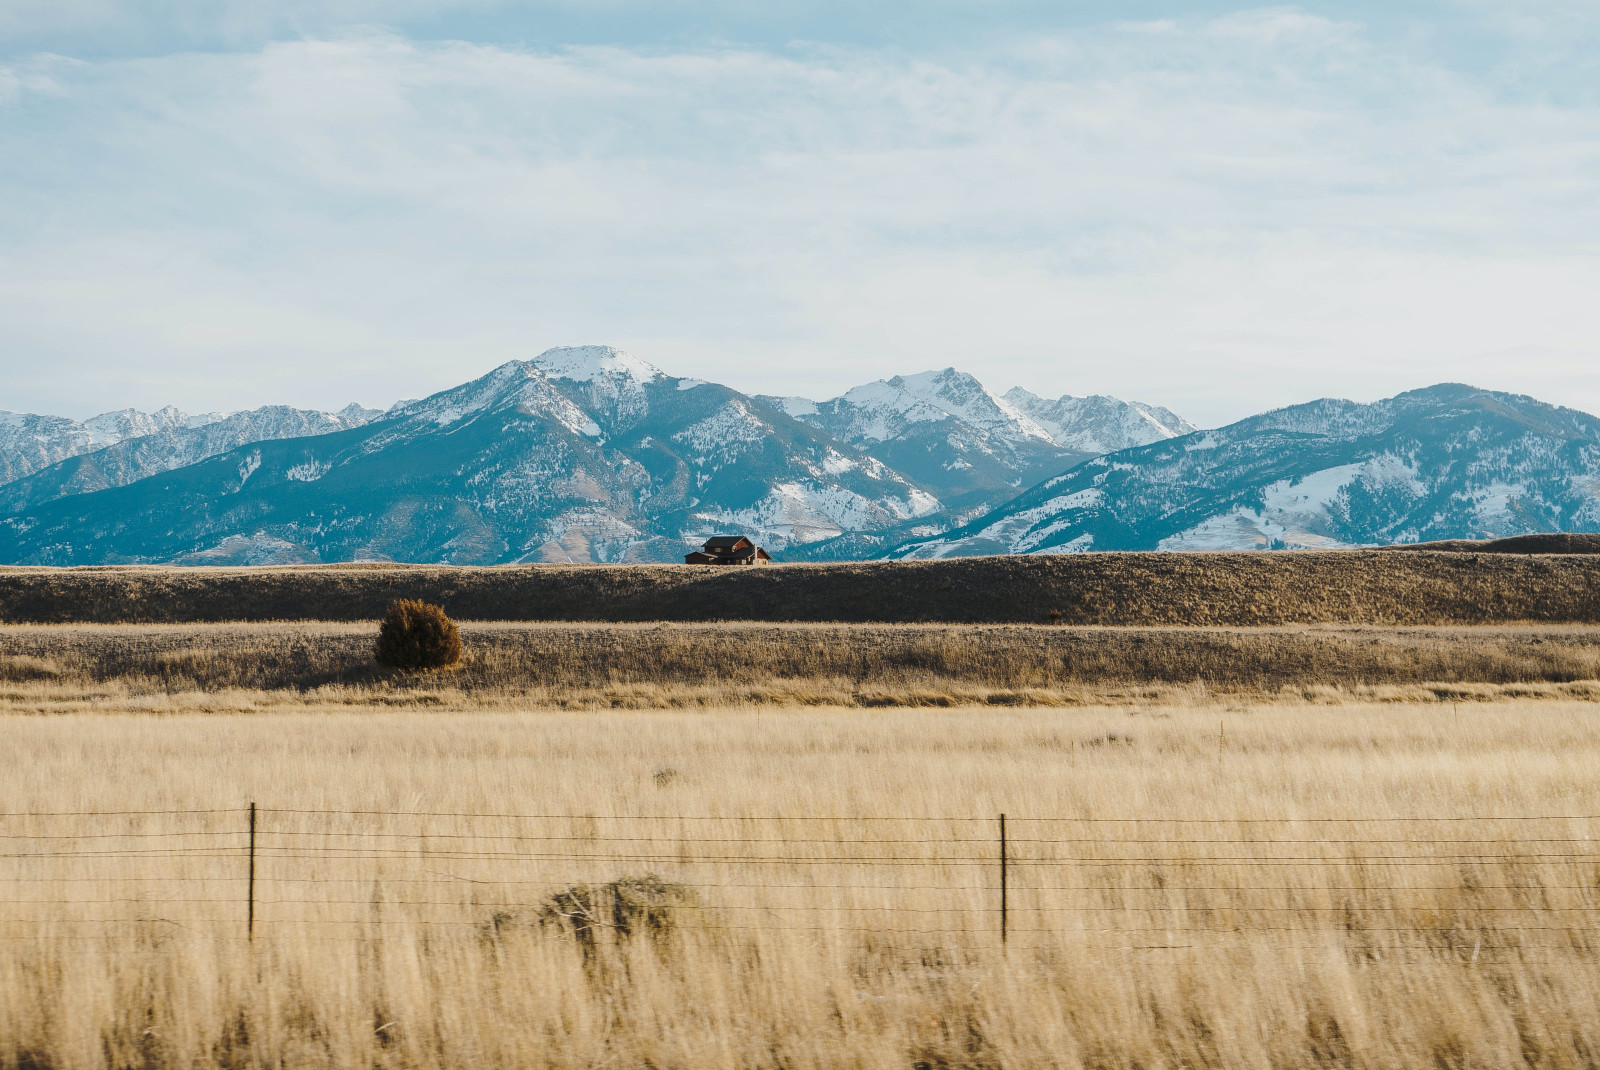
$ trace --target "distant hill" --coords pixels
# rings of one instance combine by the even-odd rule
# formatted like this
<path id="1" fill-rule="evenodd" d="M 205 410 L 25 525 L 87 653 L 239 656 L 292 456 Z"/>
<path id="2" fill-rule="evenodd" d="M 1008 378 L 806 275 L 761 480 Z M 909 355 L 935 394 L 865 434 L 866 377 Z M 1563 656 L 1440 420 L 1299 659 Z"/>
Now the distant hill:
<path id="1" fill-rule="evenodd" d="M 924 558 L 1001 553 L 1057 553 L 1093 550 L 1212 550 L 1345 547 L 1460 539 L 1486 539 L 1537 532 L 1600 531 L 1600 419 L 1525 397 L 1448 383 L 1369 404 L 1327 399 L 1266 413 L 1219 429 L 1191 434 L 1094 458 L 1025 492 L 993 511 L 943 535 L 907 540 L 888 550 L 888 557 Z"/>
<path id="2" fill-rule="evenodd" d="M 1486 540 L 1461 539 L 1409 544 L 1396 544 L 1384 548 L 1394 550 L 1537 555 L 1562 554 L 1600 555 L 1600 533 L 1563 533 L 1541 533 Z"/>
<path id="3" fill-rule="evenodd" d="M 395 598 L 419 598 L 443 605 L 453 617 L 491 621 L 715 621 L 1051 624 L 1086 626 L 1471 625 L 1535 622 L 1600 625 L 1600 555 L 1544 555 L 1347 550 L 1286 553 L 1120 553 L 1000 556 L 932 561 L 882 561 L 755 567 L 633 565 L 465 567 L 432 565 L 350 564 L 254 569 L 193 569 L 153 566 L 77 569 L 0 568 L 0 622 L 202 622 L 206 621 L 375 620 Z M 1102 639 L 1084 632 L 1070 655 L 1087 665 L 1104 655 Z"/>

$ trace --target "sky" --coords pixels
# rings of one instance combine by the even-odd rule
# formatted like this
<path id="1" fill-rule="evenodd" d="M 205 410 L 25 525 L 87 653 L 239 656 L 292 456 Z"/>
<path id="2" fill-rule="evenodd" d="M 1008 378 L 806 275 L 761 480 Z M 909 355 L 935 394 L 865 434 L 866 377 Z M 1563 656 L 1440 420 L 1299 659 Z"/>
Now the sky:
<path id="1" fill-rule="evenodd" d="M 124 406 L 222 412 L 276 402 L 324 409 L 422 396 L 555 345 L 616 344 L 666 370 L 756 392 L 828 397 L 867 380 L 955 365 L 1000 391 L 1019 384 L 1043 395 L 1103 393 L 1165 405 L 1207 427 L 1324 395 L 1370 400 L 1442 381 L 1468 382 L 1600 413 L 1600 9 L 1588 0 L 1358 0 L 1294 6 L 1013 0 L 773 3 L 733 0 L 318 0 L 4 0 L 0 15 L 0 409 L 83 416 Z"/>

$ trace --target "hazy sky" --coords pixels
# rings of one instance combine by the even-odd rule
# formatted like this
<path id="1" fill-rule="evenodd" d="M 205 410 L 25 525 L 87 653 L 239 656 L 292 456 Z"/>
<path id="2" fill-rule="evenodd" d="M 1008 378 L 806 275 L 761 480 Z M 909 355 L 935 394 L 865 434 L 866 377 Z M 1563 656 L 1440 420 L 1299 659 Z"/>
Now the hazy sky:
<path id="1" fill-rule="evenodd" d="M 1244 8 L 1218 3 L 607 2 L 4 0 L 0 15 L 0 408 L 81 416 L 121 406 L 229 409 L 279 402 L 321 407 L 420 396 L 556 344 L 613 343 L 674 372 L 756 391 L 828 396 L 863 380 L 955 364 L 1002 390 L 1018 383 L 1046 394 L 1103 392 L 1165 404 L 1206 425 L 1326 394 L 1369 399 L 1440 381 L 1466 381 L 1600 412 L 1600 8 L 1590 0 L 1359 2 Z"/>

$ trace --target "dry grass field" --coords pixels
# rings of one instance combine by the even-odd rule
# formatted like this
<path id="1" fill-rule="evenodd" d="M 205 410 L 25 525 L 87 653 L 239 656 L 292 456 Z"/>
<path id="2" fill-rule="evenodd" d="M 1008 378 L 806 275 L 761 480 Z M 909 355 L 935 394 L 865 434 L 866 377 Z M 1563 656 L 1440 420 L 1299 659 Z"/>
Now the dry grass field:
<path id="1" fill-rule="evenodd" d="M 575 711 L 378 710 L 330 704 L 246 715 L 7 714 L 0 723 L 0 1067 L 48 1067 L 728 1067 L 1586 1067 L 1600 1059 L 1600 849 L 1600 705 L 1544 701 L 1305 704 L 1214 701 L 1192 692 L 1070 709 Z M 255 939 L 246 939 L 247 801 L 258 803 Z M 1008 942 L 999 941 L 998 814 L 1008 814 Z M 596 887 L 633 878 L 614 903 Z"/>
<path id="2" fill-rule="evenodd" d="M 1357 555 L 1101 555 L 1100 562 L 974 562 L 749 570 L 615 569 L 6 570 L 0 574 L 0 989 L 0 1070 L 622 1068 L 902 1068 L 906 1070 L 1600 1066 L 1600 623 L 1600 558 L 1421 553 Z M 374 618 L 390 598 L 422 595 L 463 613 L 464 662 L 443 673 L 396 674 L 373 664 Z M 679 623 L 545 623 L 527 617 L 688 617 Z"/>
<path id="3" fill-rule="evenodd" d="M 381 670 L 372 659 L 375 624 L 301 623 L 218 625 L 0 625 L 0 687 L 15 709 L 147 708 L 320 703 L 648 708 L 763 704 L 859 706 L 1080 705 L 1123 694 L 1196 689 L 1257 696 L 1458 700 L 1507 696 L 1600 697 L 1600 629 L 1589 625 L 1458 628 L 1293 627 L 1283 628 L 1092 628 L 1059 626 L 723 624 L 608 625 L 468 623 L 463 626 L 465 658 L 459 669 L 413 676 Z"/>
<path id="4" fill-rule="evenodd" d="M 706 566 L 512 566 L 485 568 L 382 564 L 229 568 L 128 566 L 70 569 L 0 567 L 0 622 L 191 622 L 379 619 L 392 599 L 409 598 L 438 603 L 457 619 L 569 621 L 740 621 L 1026 623 L 1116 626 L 1267 626 L 1291 624 L 1470 625 L 1525 622 L 1600 623 L 1600 553 L 1542 554 L 1355 551 L 1267 553 L 1114 553 L 992 557 L 920 562 L 866 562 L 745 568 Z"/>

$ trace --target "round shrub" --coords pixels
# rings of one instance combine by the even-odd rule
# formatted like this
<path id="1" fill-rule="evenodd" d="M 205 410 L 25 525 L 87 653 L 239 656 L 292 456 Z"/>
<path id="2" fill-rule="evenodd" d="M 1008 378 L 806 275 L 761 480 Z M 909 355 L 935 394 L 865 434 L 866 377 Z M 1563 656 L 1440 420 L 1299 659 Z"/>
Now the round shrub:
<path id="1" fill-rule="evenodd" d="M 379 664 L 400 670 L 416 670 L 446 668 L 455 664 L 461 659 L 462 646 L 458 627 L 439 606 L 415 600 L 400 600 L 392 603 L 383 619 L 376 644 L 375 657 Z"/>

